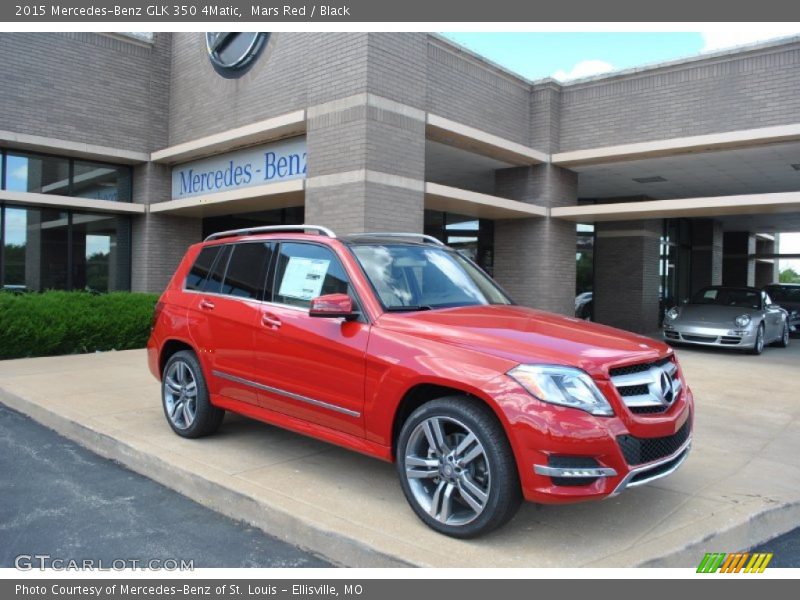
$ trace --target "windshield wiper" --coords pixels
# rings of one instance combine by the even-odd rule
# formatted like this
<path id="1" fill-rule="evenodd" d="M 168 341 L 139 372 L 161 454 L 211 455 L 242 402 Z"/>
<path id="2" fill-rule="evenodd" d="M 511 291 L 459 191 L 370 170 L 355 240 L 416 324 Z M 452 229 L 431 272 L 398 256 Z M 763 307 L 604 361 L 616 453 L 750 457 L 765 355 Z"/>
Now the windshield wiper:
<path id="1" fill-rule="evenodd" d="M 401 305 L 402 306 L 391 306 L 384 308 L 388 312 L 402 312 L 421 311 L 432 310 L 433 307 L 428 305 L 409 305 L 405 306 Z"/>

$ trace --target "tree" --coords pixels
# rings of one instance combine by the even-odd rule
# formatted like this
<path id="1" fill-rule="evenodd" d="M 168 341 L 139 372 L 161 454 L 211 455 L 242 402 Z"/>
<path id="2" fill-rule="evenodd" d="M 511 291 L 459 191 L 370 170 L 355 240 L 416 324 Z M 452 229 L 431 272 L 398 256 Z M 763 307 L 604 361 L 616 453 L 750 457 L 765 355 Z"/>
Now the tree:
<path id="1" fill-rule="evenodd" d="M 779 280 L 782 283 L 800 283 L 800 274 L 790 267 L 780 271 Z"/>

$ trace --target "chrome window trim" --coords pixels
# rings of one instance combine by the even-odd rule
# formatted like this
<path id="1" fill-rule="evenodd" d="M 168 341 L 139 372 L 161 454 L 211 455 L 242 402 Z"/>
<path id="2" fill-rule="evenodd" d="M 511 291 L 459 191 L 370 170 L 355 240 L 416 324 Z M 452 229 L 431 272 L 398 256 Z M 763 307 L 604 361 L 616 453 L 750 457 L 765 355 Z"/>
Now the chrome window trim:
<path id="1" fill-rule="evenodd" d="M 361 416 L 360 412 L 355 411 L 326 402 L 270 386 L 262 384 L 243 378 L 217 370 L 212 370 L 212 375 L 255 388 L 259 390 L 271 392 L 283 396 L 306 403 L 357 418 Z"/>

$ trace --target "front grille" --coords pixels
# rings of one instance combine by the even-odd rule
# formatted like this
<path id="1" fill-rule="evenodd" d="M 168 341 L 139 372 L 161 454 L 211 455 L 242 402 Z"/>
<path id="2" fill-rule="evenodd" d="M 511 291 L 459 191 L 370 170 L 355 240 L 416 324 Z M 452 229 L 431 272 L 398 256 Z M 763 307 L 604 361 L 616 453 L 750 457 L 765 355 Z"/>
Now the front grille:
<path id="1" fill-rule="evenodd" d="M 736 345 L 741 343 L 741 337 L 731 336 L 722 336 L 720 340 L 721 344 L 732 345 Z"/>
<path id="2" fill-rule="evenodd" d="M 649 393 L 647 385 L 642 384 L 640 385 L 622 386 L 618 387 L 618 391 L 622 397 L 630 396 L 644 395 Z"/>
<path id="3" fill-rule="evenodd" d="M 675 453 L 687 440 L 691 432 L 690 418 L 674 435 L 656 438 L 640 438 L 630 435 L 617 436 L 617 440 L 627 463 L 632 466 L 640 465 L 658 460 Z"/>
<path id="4" fill-rule="evenodd" d="M 692 335 L 682 334 L 683 339 L 687 341 L 708 343 L 712 343 L 717 340 L 717 336 L 712 336 Z"/>
<path id="5" fill-rule="evenodd" d="M 664 406 L 651 406 L 629 407 L 631 411 L 636 414 L 660 414 L 666 412 L 672 405 L 666 405 Z"/>
<path id="6" fill-rule="evenodd" d="M 659 367 L 671 361 L 669 357 L 665 357 L 656 361 L 647 363 L 643 363 L 619 367 L 613 368 L 608 371 L 611 378 L 618 376 L 626 375 L 644 372 L 655 366 Z"/>
<path id="7" fill-rule="evenodd" d="M 665 337 L 669 339 L 675 340 L 679 340 L 680 336 L 678 332 L 672 331 L 665 331 Z"/>

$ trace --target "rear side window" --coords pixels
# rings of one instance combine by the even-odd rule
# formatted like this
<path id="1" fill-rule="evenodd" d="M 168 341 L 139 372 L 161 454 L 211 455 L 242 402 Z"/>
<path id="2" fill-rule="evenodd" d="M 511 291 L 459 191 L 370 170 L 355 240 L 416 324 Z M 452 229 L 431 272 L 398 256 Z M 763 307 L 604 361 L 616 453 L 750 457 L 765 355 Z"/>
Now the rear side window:
<path id="1" fill-rule="evenodd" d="M 349 281 L 340 262 L 333 252 L 327 248 L 315 244 L 293 243 L 282 243 L 280 247 L 274 286 L 274 302 L 306 308 L 310 306 L 311 299 L 323 295 L 337 293 L 350 294 Z"/>
<path id="2" fill-rule="evenodd" d="M 198 291 L 202 289 L 205 282 L 213 266 L 221 246 L 210 246 L 202 249 L 195 261 L 185 281 L 185 289 Z"/>
<path id="3" fill-rule="evenodd" d="M 274 246 L 272 243 L 242 243 L 234 246 L 232 255 L 229 261 L 222 289 L 222 293 L 244 298 L 255 299 L 261 299 L 267 269 L 271 260 Z"/>
<path id="4" fill-rule="evenodd" d="M 211 293 L 221 293 L 223 279 L 226 271 L 232 248 L 232 245 L 225 245 L 222 248 L 212 270 L 209 275 L 202 290 Z"/>

